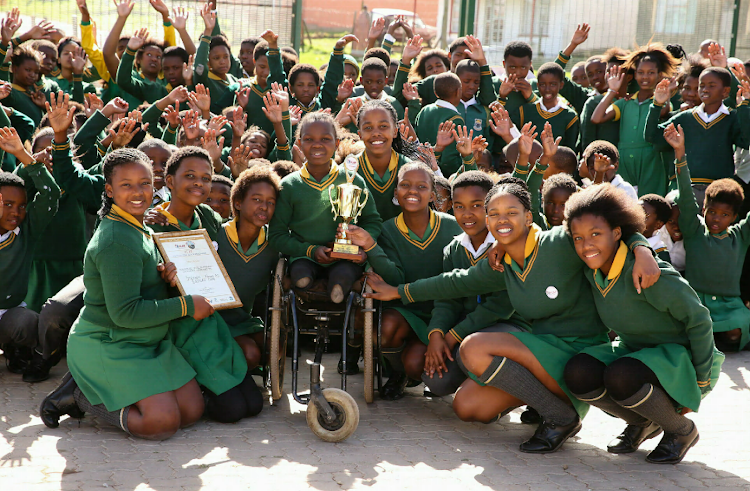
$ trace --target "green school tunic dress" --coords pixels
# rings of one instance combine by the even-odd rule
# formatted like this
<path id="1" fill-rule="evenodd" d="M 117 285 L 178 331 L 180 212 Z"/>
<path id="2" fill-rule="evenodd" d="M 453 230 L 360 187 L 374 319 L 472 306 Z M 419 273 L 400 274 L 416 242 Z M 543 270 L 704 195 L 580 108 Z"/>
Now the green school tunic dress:
<path id="1" fill-rule="evenodd" d="M 218 253 L 242 302 L 243 306 L 239 308 L 218 311 L 229 327 L 232 337 L 263 331 L 263 323 L 261 319 L 251 315 L 256 296 L 265 290 L 268 285 L 270 274 L 278 261 L 279 255 L 278 251 L 270 245 L 267 236 L 267 227 L 262 228 L 257 239 L 247 250 L 243 250 L 239 239 L 237 227 L 237 218 L 223 225 L 217 237 Z"/>
<path id="2" fill-rule="evenodd" d="M 639 360 L 655 373 L 660 383 L 672 399 L 682 406 L 698 412 L 701 400 L 717 383 L 724 357 L 714 346 L 710 315 L 688 283 L 667 263 L 659 261 L 661 275 L 656 284 L 639 294 L 630 280 L 635 259 L 624 243 L 621 242 L 609 273 L 605 276 L 600 270 L 588 270 L 586 276 L 591 286 L 597 311 L 606 326 L 618 334 L 618 341 L 584 349 L 582 353 L 592 356 L 607 365 L 624 356 Z"/>
<path id="3" fill-rule="evenodd" d="M 422 237 L 418 236 L 408 228 L 402 214 L 384 223 L 382 233 L 375 246 L 367 251 L 369 262 L 375 271 L 389 284 L 399 284 L 437 275 L 443 272 L 443 249 L 452 241 L 454 237 L 462 232 L 453 216 L 431 210 L 429 224 Z M 433 301 L 424 301 L 405 307 L 393 302 L 386 306 L 397 310 L 407 321 L 422 343 L 429 344 L 428 326 L 433 308 Z"/>
<path id="4" fill-rule="evenodd" d="M 593 306 L 593 295 L 584 274 L 585 266 L 576 253 L 571 239 L 562 227 L 554 227 L 547 232 L 534 225 L 529 233 L 526 244 L 524 266 L 519 265 L 508 256 L 504 260 L 506 265 L 504 273 L 494 271 L 486 259 L 467 270 L 458 270 L 435 277 L 399 285 L 398 289 L 404 304 L 431 299 L 439 300 L 500 291 L 507 289 L 510 300 L 517 313 L 531 324 L 531 333 L 513 333 L 534 355 L 548 373 L 566 393 L 581 418 L 588 412 L 588 405 L 577 399 L 568 389 L 563 376 L 565 365 L 570 358 L 585 348 L 608 342 L 607 330 Z M 627 240 L 631 247 L 649 244 L 639 233 Z"/>
<path id="5" fill-rule="evenodd" d="M 72 327 L 68 341 L 68 367 L 80 389 L 92 404 L 104 404 L 109 411 L 115 411 L 155 394 L 176 390 L 195 378 L 196 373 L 169 337 L 170 321 L 194 314 L 192 297 L 168 298 L 167 286 L 156 269 L 161 260 L 152 238 L 152 230 L 141 225 L 135 218 L 114 205 L 111 212 L 102 220 L 88 246 L 84 263 L 84 307 Z"/>
<path id="6" fill-rule="evenodd" d="M 650 143 L 643 138 L 652 98 L 640 103 L 638 101 L 638 92 L 635 92 L 629 100 L 619 99 L 612 104 L 615 114 L 614 121 L 620 121 L 620 135 L 618 147 L 620 158 L 618 172 L 624 179 L 636 188 L 639 196 L 652 193 L 662 196 L 666 194 L 667 188 L 667 171 L 658 150 Z"/>
<path id="7" fill-rule="evenodd" d="M 714 332 L 724 332 L 739 328 L 741 332 L 739 349 L 744 348 L 750 340 L 750 311 L 745 306 L 740 296 L 740 279 L 747 250 L 750 245 L 750 221 L 747 217 L 717 235 L 711 234 L 706 226 L 697 218 L 700 211 L 691 187 L 691 178 L 687 160 L 677 161 L 679 194 L 676 202 L 680 209 L 679 225 L 682 232 L 686 256 L 686 265 L 685 276 L 711 314 Z"/>
<path id="8" fill-rule="evenodd" d="M 395 200 L 395 196 L 394 192 L 397 184 L 397 176 L 400 169 L 406 164 L 411 163 L 410 159 L 392 150 L 391 157 L 388 167 L 382 177 L 377 173 L 369 162 L 366 150 L 357 156 L 359 166 L 357 172 L 365 181 L 370 194 L 369 199 L 374 200 L 378 212 L 382 220 L 386 221 L 396 217 L 401 213 L 401 208 Z"/>

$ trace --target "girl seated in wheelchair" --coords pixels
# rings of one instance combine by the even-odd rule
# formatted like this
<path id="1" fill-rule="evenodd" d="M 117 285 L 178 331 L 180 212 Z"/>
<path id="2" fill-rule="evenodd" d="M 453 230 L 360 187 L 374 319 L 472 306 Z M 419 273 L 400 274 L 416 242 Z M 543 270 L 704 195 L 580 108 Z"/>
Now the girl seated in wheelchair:
<path id="1" fill-rule="evenodd" d="M 365 251 L 360 251 L 359 261 L 338 260 L 331 257 L 331 244 L 337 233 L 337 222 L 332 211 L 328 187 L 347 183 L 345 169 L 334 162 L 333 157 L 339 144 L 338 125 L 331 115 L 323 112 L 306 114 L 297 127 L 297 143 L 306 159 L 301 169 L 285 177 L 281 182 L 281 187 L 274 215 L 269 227 L 269 244 L 290 258 L 289 274 L 294 287 L 302 289 L 308 289 L 316 278 L 328 277 L 327 293 L 333 303 L 341 303 L 352 287 L 353 283 L 361 277 L 367 256 Z M 382 224 L 374 200 L 368 198 L 357 223 L 375 238 L 379 237 Z M 352 183 L 363 189 L 367 187 L 365 181 L 357 174 Z"/>
<path id="2" fill-rule="evenodd" d="M 435 200 L 434 175 L 430 168 L 420 163 L 408 163 L 399 170 L 395 196 L 402 210 L 398 216 L 385 222 L 379 241 L 363 228 L 350 225 L 348 233 L 354 244 L 358 245 L 368 252 L 368 259 L 374 270 L 388 282 L 404 283 L 439 274 L 443 271 L 443 249 L 462 231 L 453 216 L 431 210 L 428 204 Z M 429 339 L 428 326 L 433 306 L 432 300 L 404 307 L 395 303 L 389 303 L 382 315 L 381 328 L 381 352 L 390 365 L 392 375 L 381 391 L 381 397 L 388 400 L 394 400 L 402 397 L 409 380 L 421 381 Z"/>
<path id="3" fill-rule="evenodd" d="M 218 311 L 229 326 L 231 334 L 243 350 L 250 371 L 258 366 L 261 359 L 261 351 L 259 347 L 263 345 L 263 321 L 251 314 L 256 297 L 267 288 L 270 273 L 278 261 L 279 253 L 268 241 L 268 223 L 273 217 L 280 188 L 280 180 L 270 166 L 256 166 L 242 172 L 232 187 L 230 197 L 234 218 L 222 226 L 217 235 L 218 253 L 243 304 L 240 308 Z"/>

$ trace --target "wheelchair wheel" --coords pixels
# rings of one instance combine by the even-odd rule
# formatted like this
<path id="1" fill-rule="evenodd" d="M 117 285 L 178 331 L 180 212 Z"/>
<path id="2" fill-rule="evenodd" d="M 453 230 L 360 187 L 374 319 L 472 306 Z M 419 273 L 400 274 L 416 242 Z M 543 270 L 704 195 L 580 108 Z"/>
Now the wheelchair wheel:
<path id="1" fill-rule="evenodd" d="M 323 395 L 336 414 L 337 418 L 333 423 L 327 423 L 316 407 L 314 403 L 308 404 L 306 414 L 307 424 L 316 436 L 325 441 L 330 442 L 339 442 L 344 440 L 351 436 L 358 427 L 359 419 L 359 410 L 357 404 L 350 394 L 340 389 L 328 388 L 323 390 Z"/>
<path id="2" fill-rule="evenodd" d="M 364 345 L 363 349 L 364 355 L 364 396 L 365 400 L 368 404 L 373 402 L 374 398 L 374 361 L 373 326 L 374 312 L 372 312 L 374 303 L 372 298 L 364 298 L 364 308 L 366 311 L 364 314 Z M 368 284 L 365 292 L 372 292 Z"/>
<path id="3" fill-rule="evenodd" d="M 285 270 L 285 260 L 280 258 L 275 270 L 272 302 L 271 325 L 271 346 L 269 354 L 270 378 L 270 382 L 272 398 L 275 401 L 281 398 L 282 394 L 284 372 L 286 356 L 286 330 L 282 333 L 281 319 L 282 317 L 282 282 Z"/>

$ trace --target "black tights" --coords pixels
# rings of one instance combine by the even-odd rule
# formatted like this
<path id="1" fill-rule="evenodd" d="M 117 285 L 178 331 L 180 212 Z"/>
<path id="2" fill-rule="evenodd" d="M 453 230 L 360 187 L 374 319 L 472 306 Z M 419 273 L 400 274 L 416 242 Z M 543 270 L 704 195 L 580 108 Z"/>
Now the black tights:
<path id="1" fill-rule="evenodd" d="M 363 270 L 363 266 L 349 261 L 341 260 L 328 267 L 324 267 L 308 259 L 299 259 L 291 263 L 289 270 L 289 274 L 292 282 L 295 286 L 299 280 L 305 278 L 310 278 L 310 283 L 304 288 L 308 288 L 316 278 L 327 276 L 328 280 L 327 290 L 330 297 L 332 289 L 336 284 L 340 285 L 345 295 L 350 292 L 354 283 L 362 276 Z"/>
<path id="2" fill-rule="evenodd" d="M 661 387 L 657 377 L 645 364 L 638 360 L 630 357 L 619 358 L 608 366 L 588 354 L 578 354 L 570 359 L 565 367 L 564 378 L 569 390 L 575 394 L 588 394 L 604 386 L 609 392 L 612 398 L 617 401 L 622 401 L 634 396 L 647 382 L 655 387 Z"/>
<path id="3" fill-rule="evenodd" d="M 207 390 L 208 398 L 206 405 L 206 414 L 213 420 L 223 423 L 234 423 L 244 418 L 255 416 L 260 413 L 263 407 L 263 397 L 249 372 L 243 381 L 237 386 L 221 394 L 216 395 Z"/>

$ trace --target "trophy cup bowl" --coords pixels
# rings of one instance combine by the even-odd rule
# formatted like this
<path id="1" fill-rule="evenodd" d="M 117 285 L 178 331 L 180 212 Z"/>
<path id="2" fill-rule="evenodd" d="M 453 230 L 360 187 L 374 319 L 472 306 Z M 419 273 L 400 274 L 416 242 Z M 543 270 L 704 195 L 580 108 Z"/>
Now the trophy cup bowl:
<path id="1" fill-rule="evenodd" d="M 341 237 L 335 239 L 332 251 L 330 255 L 332 258 L 354 260 L 359 260 L 360 247 L 353 244 L 346 234 L 349 223 L 355 223 L 357 218 L 360 214 L 368 199 L 369 194 L 367 189 L 363 189 L 351 183 L 345 183 L 337 186 L 331 185 L 329 188 L 329 198 L 334 216 L 334 220 L 341 216 L 342 222 L 342 232 Z M 332 192 L 334 186 L 336 189 L 336 197 L 334 198 Z"/>

